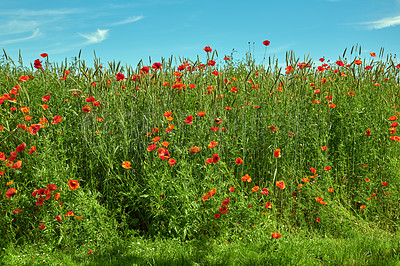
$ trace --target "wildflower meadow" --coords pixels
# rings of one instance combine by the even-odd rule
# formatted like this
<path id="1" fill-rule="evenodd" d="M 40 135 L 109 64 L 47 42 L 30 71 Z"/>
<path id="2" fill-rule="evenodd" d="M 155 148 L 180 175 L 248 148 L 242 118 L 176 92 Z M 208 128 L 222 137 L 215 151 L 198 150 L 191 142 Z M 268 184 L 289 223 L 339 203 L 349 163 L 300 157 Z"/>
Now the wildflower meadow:
<path id="1" fill-rule="evenodd" d="M 240 60 L 229 54 L 221 56 L 214 47 L 205 46 L 195 61 L 188 58 L 163 58 L 132 66 L 113 61 L 104 63 L 96 56 L 90 64 L 78 56 L 64 62 L 52 62 L 50 53 L 38 53 L 37 60 L 28 63 L 10 58 L 5 51 L 0 61 L 0 238 L 0 260 L 14 265 L 48 263 L 61 264 L 167 264 L 203 265 L 248 264 L 386 264 L 400 261 L 399 215 L 400 197 L 400 131 L 396 132 L 400 119 L 400 65 L 395 56 L 382 50 L 362 59 L 359 45 L 345 50 L 338 58 L 297 58 L 293 52 L 287 52 L 285 62 L 280 62 L 271 55 L 258 65 L 250 52 Z M 261 44 L 267 49 L 270 41 Z"/>

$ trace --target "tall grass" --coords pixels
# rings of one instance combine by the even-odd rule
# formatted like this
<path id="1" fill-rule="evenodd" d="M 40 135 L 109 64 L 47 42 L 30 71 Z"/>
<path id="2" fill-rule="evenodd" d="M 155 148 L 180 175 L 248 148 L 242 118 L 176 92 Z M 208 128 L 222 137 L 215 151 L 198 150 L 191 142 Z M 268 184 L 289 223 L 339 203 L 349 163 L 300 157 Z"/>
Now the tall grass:
<path id="1" fill-rule="evenodd" d="M 183 59 L 175 66 L 172 59 L 161 59 L 159 68 L 151 63 L 147 66 L 141 62 L 136 68 L 112 62 L 102 66 L 96 57 L 93 68 L 78 56 L 73 62 L 53 63 L 45 56 L 40 68 L 22 66 L 22 60 L 17 64 L 5 54 L 0 64 L 0 104 L 1 174 L 0 227 L 6 237 L 0 240 L 3 246 L 9 243 L 49 242 L 59 246 L 81 243 L 104 243 L 114 236 L 130 234 L 151 237 L 173 237 L 188 240 L 222 236 L 228 241 L 255 228 L 269 233 L 278 232 L 284 234 L 305 230 L 335 237 L 349 237 L 355 226 L 361 230 L 379 228 L 388 232 L 396 232 L 399 225 L 399 144 L 395 133 L 399 101 L 399 67 L 391 56 L 384 57 L 383 50 L 378 56 L 360 60 L 361 50 L 352 48 L 349 58 L 322 62 L 308 58 L 302 63 L 291 51 L 287 55 L 287 66 L 284 71 L 275 60 L 269 60 L 269 65 L 257 65 L 251 57 L 241 60 L 225 60 L 212 65 L 211 60 L 217 61 L 217 52 L 205 53 L 206 61 Z M 23 143 L 27 145 L 13 161 L 10 154 Z M 45 118 L 49 120 L 35 133 L 31 127 Z M 57 184 L 57 191 L 49 191 L 48 184 Z M 4 197 L 11 187 L 17 190 L 9 197 Z M 38 197 L 51 198 L 38 205 Z M 32 195 L 33 191 L 41 189 L 42 195 Z M 72 186 L 70 179 L 79 184 L 79 188 Z M 214 148 L 208 147 L 211 141 L 217 142 Z M 46 95 L 52 95 L 48 101 L 41 99 Z M 60 193 L 59 200 L 53 199 L 56 192 Z M 37 151 L 28 154 L 33 145 Z M 24 114 L 22 107 L 28 107 L 29 111 Z M 278 186 L 277 181 L 283 181 L 285 186 Z M 61 117 L 61 121 L 54 120 L 57 115 Z M 151 151 L 152 143 L 158 146 Z"/>

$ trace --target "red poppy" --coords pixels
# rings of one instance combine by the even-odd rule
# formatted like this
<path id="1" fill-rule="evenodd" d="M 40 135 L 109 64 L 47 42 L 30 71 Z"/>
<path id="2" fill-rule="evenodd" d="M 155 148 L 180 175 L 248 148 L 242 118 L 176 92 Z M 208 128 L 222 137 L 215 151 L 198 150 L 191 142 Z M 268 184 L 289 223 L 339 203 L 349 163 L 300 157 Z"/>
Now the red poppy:
<path id="1" fill-rule="evenodd" d="M 36 147 L 34 146 L 33 145 L 29 151 L 29 154 L 31 154 L 36 151 Z"/>
<path id="2" fill-rule="evenodd" d="M 213 154 L 213 163 L 217 163 L 220 159 L 219 155 L 217 154 Z"/>
<path id="3" fill-rule="evenodd" d="M 325 151 L 329 149 L 325 146 L 323 146 L 320 148 L 324 151 Z"/>
<path id="4" fill-rule="evenodd" d="M 38 206 L 42 206 L 44 202 L 44 198 L 43 197 L 39 197 L 36 202 L 37 207 Z"/>
<path id="5" fill-rule="evenodd" d="M 214 132 L 216 132 L 220 129 L 217 127 L 211 127 L 211 130 Z"/>
<path id="6" fill-rule="evenodd" d="M 175 165 L 177 161 L 174 159 L 169 159 L 168 162 L 170 166 Z"/>
<path id="7" fill-rule="evenodd" d="M 370 136 L 371 134 L 371 133 L 370 129 L 368 129 L 365 134 L 367 135 L 365 136 Z"/>
<path id="8" fill-rule="evenodd" d="M 222 214 L 226 214 L 229 213 L 228 206 L 224 205 L 223 205 L 219 208 L 219 212 Z"/>
<path id="9" fill-rule="evenodd" d="M 284 189 L 285 189 L 285 185 L 284 181 L 277 181 L 276 184 L 279 188 Z"/>
<path id="10" fill-rule="evenodd" d="M 118 73 L 116 76 L 116 80 L 119 81 L 121 81 L 125 79 L 125 77 L 122 73 Z"/>
<path id="11" fill-rule="evenodd" d="M 235 191 L 235 187 L 230 187 L 229 190 L 230 192 L 234 192 Z"/>
<path id="12" fill-rule="evenodd" d="M 78 180 L 74 180 L 70 179 L 68 182 L 68 185 L 71 190 L 75 190 L 79 188 L 79 184 Z"/>
<path id="13" fill-rule="evenodd" d="M 341 61 L 336 61 L 336 64 L 339 66 L 344 66 L 344 63 Z"/>
<path id="14" fill-rule="evenodd" d="M 19 160 L 12 165 L 14 166 L 11 166 L 11 169 L 17 169 L 21 168 L 22 164 L 22 161 Z"/>
<path id="15" fill-rule="evenodd" d="M 205 111 L 198 111 L 197 113 L 200 117 L 204 117 L 205 115 Z"/>
<path id="16" fill-rule="evenodd" d="M 20 152 L 24 150 L 25 150 L 26 146 L 26 145 L 27 144 L 23 143 L 16 148 L 16 152 Z"/>
<path id="17" fill-rule="evenodd" d="M 274 126 L 270 126 L 270 129 L 273 131 L 278 132 L 278 129 Z"/>
<path id="18" fill-rule="evenodd" d="M 328 166 L 323 169 L 326 171 L 327 171 L 331 170 L 331 166 Z"/>
<path id="19" fill-rule="evenodd" d="M 281 151 L 279 147 L 278 150 L 277 148 L 274 152 L 274 156 L 277 158 L 280 157 L 280 153 Z"/>
<path id="20" fill-rule="evenodd" d="M 187 116 L 184 122 L 188 124 L 192 124 L 193 118 L 193 117 L 194 116 L 191 115 Z"/>
<path id="21" fill-rule="evenodd" d="M 74 215 L 73 211 L 69 211 L 63 216 L 66 217 L 74 216 Z"/>
<path id="22" fill-rule="evenodd" d="M 48 56 L 48 54 L 47 53 L 43 53 L 39 55 L 43 58 Z"/>
<path id="23" fill-rule="evenodd" d="M 279 233 L 273 232 L 272 234 L 272 238 L 276 239 L 281 238 L 281 234 Z"/>
<path id="24" fill-rule="evenodd" d="M 388 182 L 382 182 L 383 187 L 384 186 L 388 186 L 389 185 Z"/>
<path id="25" fill-rule="evenodd" d="M 238 165 L 243 164 L 243 162 L 242 157 L 241 159 L 240 157 L 236 159 L 235 163 Z"/>
<path id="26" fill-rule="evenodd" d="M 82 107 L 82 110 L 86 113 L 90 113 L 91 111 L 91 107 L 88 105 L 84 107 Z"/>
<path id="27" fill-rule="evenodd" d="M 59 222 L 63 221 L 62 220 L 61 216 L 58 215 L 54 218 Z"/>
<path id="28" fill-rule="evenodd" d="M 213 158 L 207 158 L 206 163 L 206 164 L 210 164 L 213 163 Z"/>
<path id="29" fill-rule="evenodd" d="M 141 73 L 148 74 L 150 69 L 149 67 L 146 66 L 142 67 L 141 72 Z"/>
<path id="30" fill-rule="evenodd" d="M 214 217 L 217 219 L 221 218 L 220 217 L 220 215 L 221 214 L 218 213 L 214 214 Z"/>
<path id="31" fill-rule="evenodd" d="M 215 62 L 216 63 L 214 60 L 210 60 L 207 64 L 210 66 L 215 66 Z"/>
<path id="32" fill-rule="evenodd" d="M 42 69 L 42 65 L 40 64 L 43 62 L 38 59 L 37 58 L 34 62 L 34 67 L 37 69 Z"/>
<path id="33" fill-rule="evenodd" d="M 259 186 L 256 186 L 252 188 L 252 192 L 257 192 L 259 190 Z"/>
<path id="34" fill-rule="evenodd" d="M 157 63 L 157 62 L 153 64 L 152 67 L 153 69 L 157 70 L 158 69 L 162 69 L 162 64 L 161 63 Z"/>
<path id="35" fill-rule="evenodd" d="M 251 177 L 247 174 L 241 178 L 241 181 L 245 181 L 250 182 L 252 181 Z"/>
<path id="36" fill-rule="evenodd" d="M 398 117 L 396 116 L 391 116 L 389 119 L 389 121 L 394 121 L 398 119 Z"/>
<path id="37" fill-rule="evenodd" d="M 370 52 L 370 54 L 372 57 L 376 57 L 376 53 Z"/>
<path id="38" fill-rule="evenodd" d="M 320 62 L 324 62 L 326 60 L 324 58 L 320 58 L 319 60 Z"/>
<path id="39" fill-rule="evenodd" d="M 210 46 L 206 46 L 203 50 L 207 52 L 207 53 L 212 52 L 212 48 L 211 50 Z"/>
<path id="40" fill-rule="evenodd" d="M 167 149 L 163 148 L 160 148 L 157 150 L 159 158 L 163 160 L 165 159 L 169 159 L 170 157 L 169 151 Z"/>
<path id="41" fill-rule="evenodd" d="M 190 147 L 189 152 L 194 153 L 200 152 L 201 148 L 196 146 L 191 148 Z"/>
<path id="42" fill-rule="evenodd" d="M 267 188 L 263 188 L 261 194 L 262 195 L 269 195 L 269 190 Z"/>
<path id="43" fill-rule="evenodd" d="M 28 81 L 29 80 L 29 76 L 21 76 L 18 80 L 18 81 L 23 82 Z"/>
<path id="44" fill-rule="evenodd" d="M 165 132 L 167 133 L 173 130 L 175 126 L 176 125 L 168 125 L 168 127 L 167 127 Z"/>
<path id="45" fill-rule="evenodd" d="M 56 124 L 62 121 L 62 117 L 60 115 L 56 115 L 53 119 L 52 124 Z"/>
<path id="46" fill-rule="evenodd" d="M 361 205 L 360 208 L 362 210 L 366 208 L 366 205 Z"/>
<path id="47" fill-rule="evenodd" d="M 17 213 L 22 212 L 22 211 L 18 206 L 18 209 L 13 210 L 14 215 L 15 214 L 19 214 Z"/>
<path id="48" fill-rule="evenodd" d="M 264 42 L 263 40 L 263 45 L 268 46 L 270 45 L 270 41 L 269 40 L 265 40 Z"/>
<path id="49" fill-rule="evenodd" d="M 46 102 L 50 99 L 51 95 L 46 95 L 42 97 L 42 101 Z"/>
<path id="50" fill-rule="evenodd" d="M 322 219 L 318 218 L 317 217 L 316 222 L 320 223 L 322 221 L 320 220 Z"/>
<path id="51" fill-rule="evenodd" d="M 269 202 L 266 202 L 265 204 L 265 208 L 270 209 L 272 206 L 273 205 Z"/>
<path id="52" fill-rule="evenodd" d="M 40 227 L 38 228 L 41 230 L 45 229 L 46 225 L 42 224 L 44 223 L 39 223 Z"/>
<path id="53" fill-rule="evenodd" d="M 7 198 L 9 199 L 17 193 L 17 190 L 15 188 L 11 188 L 7 190 L 5 194 L 6 198 Z"/>
<path id="54" fill-rule="evenodd" d="M 315 174 L 316 173 L 316 169 L 312 167 L 311 166 L 310 171 Z"/>
<path id="55" fill-rule="evenodd" d="M 230 203 L 230 199 L 228 198 L 227 198 L 223 200 L 222 205 L 228 205 Z"/>

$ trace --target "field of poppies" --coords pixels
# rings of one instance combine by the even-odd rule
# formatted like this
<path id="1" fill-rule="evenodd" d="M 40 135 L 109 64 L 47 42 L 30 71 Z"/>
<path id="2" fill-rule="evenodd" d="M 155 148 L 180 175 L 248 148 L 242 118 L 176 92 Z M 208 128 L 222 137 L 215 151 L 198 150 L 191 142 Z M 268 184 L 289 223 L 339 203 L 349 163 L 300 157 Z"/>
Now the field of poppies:
<path id="1" fill-rule="evenodd" d="M 22 246 L 46 247 L 53 252 L 71 252 L 79 246 L 86 257 L 101 254 L 102 247 L 115 247 L 117 240 L 139 237 L 143 239 L 185 243 L 217 241 L 226 246 L 260 241 L 262 247 L 278 254 L 278 245 L 289 248 L 288 241 L 322 237 L 333 241 L 371 234 L 378 239 L 370 244 L 378 246 L 380 235 L 393 244 L 375 252 L 390 250 L 388 257 L 399 256 L 400 248 L 399 240 L 400 136 L 397 131 L 400 103 L 400 64 L 382 49 L 363 58 L 360 46 L 352 47 L 337 59 L 322 58 L 301 60 L 288 51 L 284 68 L 273 57 L 258 65 L 250 53 L 243 59 L 238 60 L 229 55 L 219 56 L 215 49 L 206 46 L 197 60 L 169 58 L 145 64 L 141 61 L 136 68 L 116 62 L 103 63 L 96 57 L 92 66 L 78 56 L 69 62 L 53 63 L 49 54 L 38 54 L 38 59 L 24 67 L 21 57 L 16 62 L 4 52 L 0 66 L 0 225 L 3 259 Z M 82 256 L 78 261 L 89 259 Z"/>

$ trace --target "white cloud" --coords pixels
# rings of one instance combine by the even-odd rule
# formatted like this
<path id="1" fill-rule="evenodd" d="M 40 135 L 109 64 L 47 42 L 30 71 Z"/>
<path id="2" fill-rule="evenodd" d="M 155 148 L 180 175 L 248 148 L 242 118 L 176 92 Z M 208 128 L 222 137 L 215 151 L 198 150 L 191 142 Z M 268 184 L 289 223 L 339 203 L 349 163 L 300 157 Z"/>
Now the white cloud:
<path id="1" fill-rule="evenodd" d="M 400 16 L 396 16 L 394 17 L 390 17 L 384 18 L 380 20 L 368 22 L 359 23 L 362 25 L 367 25 L 368 29 L 381 29 L 398 25 L 400 24 Z"/>
<path id="2" fill-rule="evenodd" d="M 144 18 L 143 16 L 133 16 L 135 17 L 130 17 L 122 21 L 116 22 L 109 25 L 112 26 L 113 26 L 126 24 L 138 21 Z"/>
<path id="3" fill-rule="evenodd" d="M 0 42 L 1 45 L 10 44 L 25 41 L 34 39 L 40 36 L 41 35 L 39 27 L 38 29 L 35 29 L 31 36 L 26 37 L 17 39 L 8 40 Z"/>
<path id="4" fill-rule="evenodd" d="M 54 9 L 34 10 L 19 9 L 17 10 L 4 10 L 0 11 L 0 15 L 6 16 L 19 17 L 33 17 L 44 16 L 42 17 L 49 16 L 58 16 L 72 14 L 82 13 L 84 11 L 83 10 L 75 8 L 71 9 Z"/>
<path id="5" fill-rule="evenodd" d="M 97 29 L 97 32 L 95 32 L 88 34 L 80 34 L 80 33 L 78 34 L 88 40 L 84 43 L 87 44 L 99 43 L 103 41 L 107 38 L 108 32 L 110 30 L 103 30 Z"/>
<path id="6" fill-rule="evenodd" d="M 12 20 L 10 21 L 9 21 L 5 24 L 0 26 L 0 36 L 5 35 L 19 34 L 20 33 L 30 32 L 38 28 L 39 24 L 37 21 L 31 20 L 24 21 L 20 20 Z"/>

